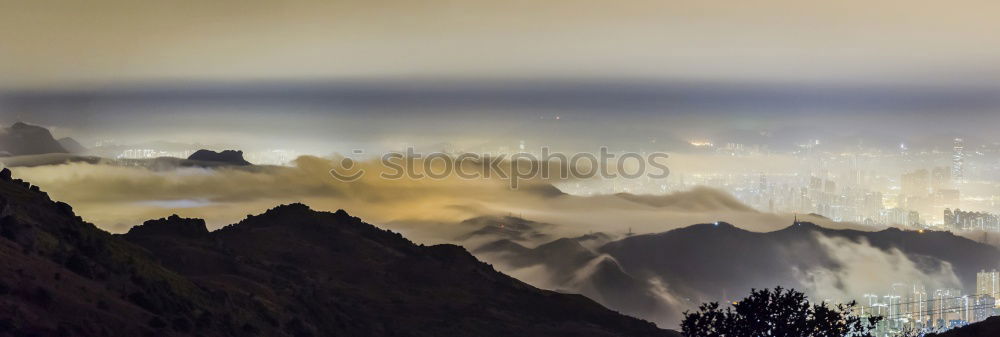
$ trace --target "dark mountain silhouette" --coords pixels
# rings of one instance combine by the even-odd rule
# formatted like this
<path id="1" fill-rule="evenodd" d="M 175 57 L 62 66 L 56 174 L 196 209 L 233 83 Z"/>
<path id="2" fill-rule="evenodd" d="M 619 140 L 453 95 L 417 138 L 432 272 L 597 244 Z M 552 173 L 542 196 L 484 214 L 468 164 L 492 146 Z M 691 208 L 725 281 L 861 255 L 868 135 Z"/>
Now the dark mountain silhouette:
<path id="1" fill-rule="evenodd" d="M 17 122 L 11 126 L 0 130 L 0 151 L 9 155 L 17 156 L 56 153 L 67 153 L 68 151 L 61 146 L 59 142 L 55 140 L 49 130 L 43 127 Z"/>
<path id="2" fill-rule="evenodd" d="M 252 164 L 243 158 L 243 152 L 236 150 L 225 150 L 221 152 L 217 152 L 209 150 L 201 149 L 191 155 L 186 159 L 193 161 L 198 161 L 220 163 L 224 163 L 229 165 L 242 166 L 248 166 Z"/>
<path id="3" fill-rule="evenodd" d="M 760 289 L 777 285 L 787 285 L 795 279 L 795 266 L 819 262 L 819 257 L 806 254 L 790 255 L 782 248 L 787 242 L 778 242 L 767 234 L 743 230 L 727 223 L 695 225 L 658 234 L 632 236 L 603 246 L 599 250 L 616 258 L 624 269 L 634 274 L 659 278 L 672 287 L 675 292 L 694 298 L 701 302 L 705 300 L 725 300 L 728 294 L 741 294 L 752 288 Z M 812 240 L 807 236 L 799 239 Z"/>
<path id="4" fill-rule="evenodd" d="M 65 137 L 57 140 L 57 142 L 69 153 L 77 154 L 79 153 L 83 153 L 89 150 L 74 139 L 69 137 Z"/>
<path id="5" fill-rule="evenodd" d="M 820 267 L 833 271 L 842 269 L 819 242 L 818 234 L 831 238 L 844 238 L 854 242 L 866 241 L 872 246 L 885 251 L 896 248 L 925 271 L 934 272 L 943 267 L 943 263 L 950 263 L 965 289 L 975 289 L 975 273 L 982 269 L 991 269 L 1000 266 L 1000 250 L 947 232 L 925 231 L 905 231 L 893 228 L 875 232 L 827 229 L 810 223 L 800 223 L 779 231 L 764 233 L 746 231 L 726 223 L 696 225 L 659 234 L 635 236 L 601 246 L 600 251 L 616 258 L 626 271 L 635 274 L 660 276 L 669 284 L 691 294 L 700 294 L 720 299 L 729 294 L 741 293 L 752 287 L 760 289 L 780 284 L 803 288 L 795 282 L 795 270 Z"/>
<path id="6" fill-rule="evenodd" d="M 870 246 L 887 253 L 897 250 L 916 264 L 921 271 L 932 274 L 950 264 L 965 289 L 975 289 L 976 271 L 1000 267 L 1000 249 L 945 232 L 922 231 L 905 231 L 893 228 L 875 232 L 827 229 L 810 223 L 799 223 L 782 230 L 765 233 L 746 231 L 725 222 L 695 225 L 657 234 L 638 235 L 611 242 L 592 250 L 586 249 L 571 239 L 560 239 L 532 248 L 506 241 L 496 241 L 477 248 L 473 252 L 493 263 L 516 269 L 542 265 L 550 274 L 545 281 L 554 288 L 569 288 L 584 294 L 613 309 L 664 324 L 675 324 L 666 317 L 671 311 L 662 309 L 662 305 L 653 305 L 658 283 L 667 284 L 675 305 L 697 304 L 702 302 L 730 300 L 754 288 L 762 289 L 779 285 L 800 289 L 808 288 L 802 283 L 802 271 L 814 270 L 837 273 L 846 267 L 819 241 L 823 238 L 837 238 L 856 243 L 867 242 Z M 634 287 L 628 294 L 617 294 L 621 298 L 631 298 L 628 302 L 600 294 L 623 292 L 625 287 Z"/>
<path id="7" fill-rule="evenodd" d="M 343 212 L 315 212 L 300 204 L 281 206 L 210 233 L 202 220 L 176 217 L 148 221 L 123 235 L 111 235 L 76 217 L 69 205 L 52 201 L 36 187 L 12 178 L 5 168 L 0 176 L 0 336 L 475 336 L 679 336 L 676 332 L 657 329 L 654 325 L 607 310 L 583 296 L 539 290 L 496 271 L 456 245 L 417 246 L 396 233 L 377 228 Z"/>
<path id="8" fill-rule="evenodd" d="M 857 242 L 863 239 L 873 246 L 883 250 L 898 249 L 925 270 L 935 270 L 940 267 L 940 262 L 949 263 L 961 281 L 964 289 L 975 289 L 976 273 L 982 270 L 1000 268 L 1000 248 L 978 242 L 944 231 L 918 230 L 903 230 L 896 228 L 890 228 L 875 232 L 852 230 L 834 230 L 808 223 L 802 223 L 798 226 L 791 226 L 781 231 L 772 232 L 780 240 L 793 240 L 807 236 L 816 238 L 808 233 L 818 232 L 830 237 L 841 237 Z"/>
<path id="9" fill-rule="evenodd" d="M 69 204 L 51 201 L 45 193 L 23 181 L 11 179 L 9 170 L 0 171 L 0 291 L 0 336 L 139 336 L 156 334 L 166 336 L 186 335 L 196 329 L 206 336 L 223 336 L 239 333 L 243 324 L 259 324 L 260 320 L 254 318 L 250 303 L 239 297 L 231 300 L 215 297 L 226 293 L 213 293 L 156 263 L 141 249 L 109 234 L 75 216 Z"/>
<path id="10" fill-rule="evenodd" d="M 550 285 L 562 291 L 580 293 L 605 305 L 626 314 L 643 316 L 660 323 L 669 324 L 671 318 L 679 318 L 679 311 L 661 300 L 655 292 L 648 280 L 634 277 L 625 272 L 614 258 L 594 251 L 584 246 L 584 243 L 603 239 L 607 235 L 600 233 L 571 238 L 562 238 L 530 248 L 505 239 L 489 243 L 474 250 L 477 255 L 496 254 L 489 257 L 491 261 L 516 269 L 542 265 L 547 272 L 546 279 L 537 281 Z"/>
<path id="11" fill-rule="evenodd" d="M 975 323 L 962 327 L 954 329 L 938 334 L 929 334 L 925 337 L 975 337 L 1000 336 L 1000 316 L 994 316 L 980 322 Z"/>

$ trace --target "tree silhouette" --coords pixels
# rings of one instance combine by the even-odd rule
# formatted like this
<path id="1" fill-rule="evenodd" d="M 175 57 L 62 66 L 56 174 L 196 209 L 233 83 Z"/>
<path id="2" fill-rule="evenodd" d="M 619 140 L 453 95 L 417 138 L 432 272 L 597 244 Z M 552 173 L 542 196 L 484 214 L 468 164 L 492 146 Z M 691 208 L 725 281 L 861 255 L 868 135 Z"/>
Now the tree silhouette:
<path id="1" fill-rule="evenodd" d="M 870 317 L 864 318 L 850 313 L 856 306 L 856 301 L 831 307 L 824 303 L 810 305 L 805 294 L 792 289 L 786 290 L 778 286 L 774 289 L 752 290 L 750 296 L 724 309 L 716 302 L 702 304 L 697 312 L 684 312 L 685 317 L 681 325 L 683 334 L 687 337 L 873 337 L 872 329 L 883 317 Z"/>

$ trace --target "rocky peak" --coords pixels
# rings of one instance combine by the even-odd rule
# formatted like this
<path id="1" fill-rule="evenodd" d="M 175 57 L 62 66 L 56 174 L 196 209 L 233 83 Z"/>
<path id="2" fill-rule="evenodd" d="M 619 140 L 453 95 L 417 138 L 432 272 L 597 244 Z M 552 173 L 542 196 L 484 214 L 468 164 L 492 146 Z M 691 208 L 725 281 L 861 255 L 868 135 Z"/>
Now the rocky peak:
<path id="1" fill-rule="evenodd" d="M 209 233 L 204 220 L 193 218 L 182 218 L 175 214 L 167 218 L 149 220 L 138 226 L 131 228 L 125 237 L 150 236 L 164 236 L 184 238 L 201 238 L 208 237 Z"/>
<path id="2" fill-rule="evenodd" d="M 227 164 L 241 166 L 250 166 L 252 164 L 244 159 L 242 151 L 236 150 L 226 150 L 219 152 L 203 149 L 202 148 L 187 158 L 189 160 L 224 163 Z"/>

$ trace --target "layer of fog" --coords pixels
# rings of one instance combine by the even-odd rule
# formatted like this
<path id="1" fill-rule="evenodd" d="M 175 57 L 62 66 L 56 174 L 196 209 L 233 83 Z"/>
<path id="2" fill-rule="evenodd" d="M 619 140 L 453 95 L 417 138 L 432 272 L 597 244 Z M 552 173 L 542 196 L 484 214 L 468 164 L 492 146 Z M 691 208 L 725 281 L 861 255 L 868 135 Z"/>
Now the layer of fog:
<path id="1" fill-rule="evenodd" d="M 283 203 L 302 202 L 318 210 L 344 209 L 372 224 L 402 232 L 407 237 L 419 243 L 460 243 L 472 251 L 501 237 L 487 235 L 462 237 L 480 228 L 479 222 L 462 222 L 476 218 L 530 221 L 537 233 L 517 242 L 531 248 L 557 238 L 566 238 L 600 232 L 607 234 L 607 238 L 589 242 L 583 247 L 594 251 L 605 242 L 623 238 L 628 234 L 658 233 L 695 224 L 725 221 L 755 232 L 775 231 L 791 225 L 793 215 L 762 213 L 745 206 L 726 193 L 705 187 L 658 196 L 606 195 L 584 197 L 558 193 L 551 185 L 559 180 L 528 179 L 518 190 L 509 188 L 509 182 L 501 179 L 462 179 L 452 176 L 441 179 L 384 179 L 377 176 L 384 169 L 372 161 L 358 164 L 369 172 L 358 181 L 347 183 L 332 178 L 329 171 L 339 165 L 341 158 L 299 157 L 291 167 L 220 168 L 181 168 L 165 170 L 83 163 L 14 168 L 14 176 L 35 183 L 57 200 L 69 202 L 79 215 L 107 230 L 120 233 L 145 220 L 174 214 L 205 219 L 214 229 Z M 579 265 L 565 264 L 555 270 L 549 265 L 508 266 L 496 255 L 476 254 L 482 259 L 517 278 L 546 289 L 582 293 L 611 308 L 674 328 L 684 312 L 707 300 L 726 300 L 688 291 L 693 285 L 673 284 L 646 271 L 624 270 L 612 256 L 596 253 L 592 259 Z M 958 284 L 956 274 L 947 267 L 934 272 L 922 269 L 898 251 L 883 251 L 865 243 L 821 237 L 819 247 L 801 247 L 803 254 L 820 252 L 841 268 L 831 269 L 821 266 L 788 270 L 797 277 L 772 279 L 771 286 L 781 285 L 803 289 L 816 299 L 856 299 L 864 293 L 881 291 L 881 286 L 893 283 L 887 277 L 905 276 L 909 280 L 921 280 L 927 287 L 948 287 Z M 826 219 L 799 215 L 800 220 L 812 221 L 827 228 L 876 229 L 835 222 Z M 626 283 L 616 283 L 594 275 L 616 274 L 615 268 L 628 278 Z M 746 289 L 730 297 L 737 298 L 750 290 Z M 615 288 L 616 284 L 628 284 L 628 289 Z M 789 259 L 800 253 L 790 250 Z"/>
<path id="2" fill-rule="evenodd" d="M 884 250 L 874 247 L 864 240 L 857 242 L 838 237 L 829 237 L 817 234 L 817 239 L 820 244 L 817 248 L 823 250 L 839 268 L 817 268 L 802 270 L 797 280 L 814 298 L 823 299 L 861 299 L 864 294 L 882 294 L 887 292 L 887 285 L 897 284 L 901 280 L 911 280 L 920 281 L 916 284 L 907 284 L 907 290 L 913 291 L 914 285 L 924 291 L 936 289 L 961 289 L 961 283 L 951 265 L 942 261 L 942 267 L 936 270 L 928 270 L 909 258 L 898 249 Z"/>
<path id="3" fill-rule="evenodd" d="M 14 168 L 14 175 L 40 186 L 56 199 L 70 203 L 86 219 L 112 232 L 120 232 L 147 219 L 161 217 L 176 213 L 184 216 L 205 218 L 212 227 L 220 227 L 281 203 L 304 202 L 319 210 L 344 209 L 369 221 L 412 233 L 419 240 L 446 241 L 461 233 L 452 224 L 477 216 L 514 214 L 535 220 L 561 224 L 555 231 L 567 236 L 596 231 L 613 233 L 636 232 L 657 232 L 698 222 L 727 221 L 756 230 L 773 230 L 790 223 L 792 216 L 760 213 L 748 209 L 723 192 L 705 188 L 681 192 L 673 196 L 627 198 L 611 195 L 584 197 L 560 194 L 549 186 L 565 180 L 527 179 L 519 189 L 509 189 L 509 181 L 498 179 L 461 179 L 453 175 L 442 179 L 382 179 L 378 175 L 386 169 L 373 161 L 358 164 L 368 172 L 361 180 L 348 183 L 333 179 L 329 172 L 340 164 L 339 159 L 302 156 L 289 167 L 221 168 L 181 168 L 170 170 L 151 170 L 142 168 L 83 163 Z M 172 203 L 184 204 L 188 207 L 169 207 Z M 654 199 L 670 204 L 649 204 Z"/>
<path id="4" fill-rule="evenodd" d="M 556 257 L 541 257 L 533 264 L 525 265 L 505 253 L 479 253 L 478 257 L 495 265 L 500 270 L 537 287 L 572 293 L 581 293 L 615 310 L 651 321 L 664 328 L 677 328 L 685 312 L 697 310 L 700 304 L 710 302 L 727 303 L 741 299 L 754 287 L 783 287 L 804 291 L 813 302 L 842 303 L 857 301 L 866 310 L 865 294 L 885 295 L 891 292 L 905 299 L 913 292 L 933 293 L 937 289 L 961 289 L 962 282 L 948 262 L 928 257 L 938 267 L 930 267 L 928 261 L 916 262 L 896 248 L 883 250 L 873 246 L 864 240 L 857 241 L 814 233 L 818 246 L 805 242 L 791 242 L 781 246 L 782 256 L 777 256 L 768 268 L 776 268 L 777 272 L 736 276 L 742 278 L 730 281 L 745 282 L 742 288 L 722 290 L 709 288 L 688 276 L 672 283 L 657 275 L 686 272 L 681 270 L 649 270 L 640 268 L 626 269 L 611 255 L 595 252 L 591 259 L 573 266 L 561 265 Z M 738 269 L 744 267 L 735 262 L 723 260 L 709 261 L 716 268 Z M 602 264 L 621 273 L 597 270 Z M 627 278 L 627 281 L 608 281 L 609 278 Z M 822 259 L 824 263 L 815 263 L 810 259 Z M 705 262 L 692 260 L 691 265 Z M 727 247 L 714 247 L 723 251 Z M 650 255 L 650 259 L 662 258 Z"/>

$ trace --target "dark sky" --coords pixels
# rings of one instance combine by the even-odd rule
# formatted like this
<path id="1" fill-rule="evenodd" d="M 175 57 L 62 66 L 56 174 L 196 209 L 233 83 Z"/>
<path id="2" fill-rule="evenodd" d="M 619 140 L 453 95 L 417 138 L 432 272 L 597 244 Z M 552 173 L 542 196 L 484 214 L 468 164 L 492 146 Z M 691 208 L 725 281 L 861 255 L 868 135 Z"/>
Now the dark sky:
<path id="1" fill-rule="evenodd" d="M 56 133 L 90 141 L 109 138 L 130 142 L 157 140 L 234 144 L 251 148 L 289 147 L 320 154 L 337 151 L 328 147 L 356 144 L 397 148 L 402 145 L 430 145 L 447 142 L 462 146 L 514 144 L 521 140 L 552 146 L 576 145 L 648 148 L 654 139 L 662 146 L 672 140 L 713 139 L 718 141 L 744 133 L 771 132 L 771 137 L 790 144 L 814 138 L 826 141 L 862 137 L 872 144 L 892 145 L 960 135 L 996 142 L 990 131 L 999 118 L 1000 96 L 990 87 L 936 87 L 869 85 L 813 85 L 646 81 L 425 81 L 393 81 L 226 84 L 171 84 L 82 90 L 28 90 L 9 92 L 0 98 L 0 112 L 5 123 L 22 120 L 52 127 Z"/>

